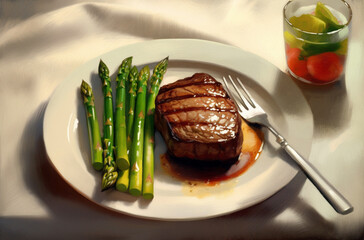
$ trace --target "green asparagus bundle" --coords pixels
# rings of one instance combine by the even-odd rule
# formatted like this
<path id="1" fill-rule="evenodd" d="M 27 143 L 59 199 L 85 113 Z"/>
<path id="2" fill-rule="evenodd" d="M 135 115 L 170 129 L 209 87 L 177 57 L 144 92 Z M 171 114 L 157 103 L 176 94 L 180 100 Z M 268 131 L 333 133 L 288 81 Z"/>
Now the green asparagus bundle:
<path id="1" fill-rule="evenodd" d="M 109 70 L 105 63 L 101 59 L 99 63 L 98 73 L 100 78 L 102 82 L 102 88 L 104 96 L 104 104 L 103 127 L 103 148 L 104 166 L 102 180 L 102 191 L 103 191 L 113 186 L 115 183 L 118 175 L 116 165 L 113 154 L 114 141 L 113 110 L 113 99 L 112 94 L 111 81 L 109 75 Z"/>
<path id="2" fill-rule="evenodd" d="M 124 59 L 121 64 L 119 68 L 118 73 L 116 80 L 117 85 L 116 88 L 116 96 L 115 125 L 116 129 L 115 130 L 115 146 L 116 162 L 119 170 L 125 170 L 129 169 L 130 164 L 128 155 L 126 141 L 127 143 L 126 122 L 125 108 L 126 96 L 126 90 L 125 86 L 131 67 L 132 57 L 127 57 L 129 58 Z"/>
<path id="3" fill-rule="evenodd" d="M 105 190 L 115 185 L 117 190 L 124 192 L 129 191 L 132 196 L 139 196 L 142 194 L 145 199 L 152 199 L 154 195 L 154 122 L 155 100 L 168 65 L 168 57 L 159 62 L 154 69 L 150 81 L 149 92 L 148 89 L 148 81 L 150 73 L 149 67 L 145 66 L 139 73 L 136 67 L 131 68 L 132 57 L 128 57 L 123 60 L 118 70 L 116 81 L 115 120 L 115 128 L 114 130 L 113 99 L 109 74 L 109 70 L 104 62 L 100 59 L 99 68 L 99 75 L 102 81 L 102 87 L 104 96 L 103 143 L 104 151 L 102 148 L 102 144 L 99 127 L 96 116 L 92 88 L 84 81 L 82 81 L 81 88 L 81 93 L 83 98 L 87 119 L 88 132 L 91 149 L 92 166 L 97 170 L 103 170 L 102 185 L 102 190 Z M 115 135 L 115 149 L 114 146 L 114 133 Z M 115 150 L 115 159 L 113 150 Z"/>
<path id="4" fill-rule="evenodd" d="M 83 101 L 85 109 L 87 121 L 88 133 L 91 151 L 91 159 L 92 165 L 94 169 L 100 171 L 103 167 L 102 152 L 101 139 L 99 127 L 96 114 L 94 102 L 94 97 L 92 89 L 90 85 L 83 80 L 82 79 L 81 90 L 81 96 L 83 97 Z"/>
<path id="5" fill-rule="evenodd" d="M 135 112 L 135 118 L 133 126 L 133 132 L 132 145 L 130 153 L 130 159 L 131 163 L 130 170 L 130 178 L 129 193 L 134 196 L 138 196 L 141 195 L 142 187 L 143 156 L 144 132 L 145 112 L 146 106 L 147 84 L 150 74 L 150 70 L 148 66 L 145 66 L 140 72 L 138 78 L 138 87 L 136 103 Z"/>
<path id="6" fill-rule="evenodd" d="M 154 124 L 155 100 L 158 94 L 161 82 L 167 69 L 168 61 L 168 57 L 158 63 L 154 69 L 153 73 L 150 80 L 150 89 L 148 93 L 146 111 L 147 113 L 145 121 L 144 151 L 143 168 L 143 183 L 142 181 L 143 189 L 142 194 L 144 198 L 148 199 L 152 199 L 154 195 L 154 133 L 155 135 Z"/>

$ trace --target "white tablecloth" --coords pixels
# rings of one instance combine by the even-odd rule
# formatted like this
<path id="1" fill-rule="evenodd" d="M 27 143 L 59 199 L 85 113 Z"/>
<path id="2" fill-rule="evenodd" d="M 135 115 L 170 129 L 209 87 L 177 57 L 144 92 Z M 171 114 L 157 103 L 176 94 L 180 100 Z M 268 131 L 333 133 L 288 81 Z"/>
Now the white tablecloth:
<path id="1" fill-rule="evenodd" d="M 94 1 L 58 0 L 50 1 L 0 0 L 0 189 L 0 239 L 269 239 L 273 238 L 286 239 L 364 239 L 364 140 L 364 102 L 363 98 L 364 84 L 364 39 L 362 26 L 364 22 L 364 2 L 359 0 L 348 1 L 353 10 L 352 34 L 349 44 L 349 56 L 345 81 L 328 87 L 312 87 L 297 83 L 302 90 L 313 112 L 314 132 L 310 160 L 333 185 L 354 205 L 354 212 L 345 216 L 337 214 L 301 172 L 283 189 L 267 200 L 255 206 L 229 215 L 206 220 L 175 222 L 143 220 L 117 213 L 99 206 L 84 198 L 65 182 L 52 167 L 48 160 L 44 145 L 42 127 L 45 108 L 52 93 L 68 74 L 89 60 L 118 47 L 151 39 L 180 38 L 190 38 L 203 39 L 233 45 L 266 59 L 282 70 L 286 71 L 282 30 L 282 9 L 286 1 L 243 0 L 213 1 L 202 0 L 170 1 L 165 0 L 147 1 Z"/>

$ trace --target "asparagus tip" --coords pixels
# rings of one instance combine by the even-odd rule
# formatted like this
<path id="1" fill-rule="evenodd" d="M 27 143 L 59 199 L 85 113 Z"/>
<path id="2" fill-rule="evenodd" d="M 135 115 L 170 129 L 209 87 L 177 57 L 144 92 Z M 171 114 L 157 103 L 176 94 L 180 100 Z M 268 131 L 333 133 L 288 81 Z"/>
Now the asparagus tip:
<path id="1" fill-rule="evenodd" d="M 145 66 L 141 69 L 140 74 L 141 75 L 145 74 L 146 72 L 150 72 L 150 69 L 148 65 Z"/>
<path id="2" fill-rule="evenodd" d="M 118 173 L 116 172 L 111 172 L 107 173 L 104 173 L 102 179 L 102 187 L 101 191 L 104 191 L 110 188 L 115 185 L 116 180 L 117 180 Z"/>
<path id="3" fill-rule="evenodd" d="M 169 56 L 168 56 L 162 60 L 158 63 L 154 69 L 154 71 L 158 71 L 162 74 L 164 74 L 166 72 L 168 64 L 169 58 Z"/>
<path id="4" fill-rule="evenodd" d="M 91 87 L 86 81 L 82 80 L 81 87 L 81 95 L 87 97 L 92 96 L 92 91 Z"/>
<path id="5" fill-rule="evenodd" d="M 137 76 L 138 72 L 138 70 L 136 66 L 133 66 L 130 71 L 129 76 L 130 74 L 129 80 L 130 82 L 130 80 L 135 78 Z"/>
<path id="6" fill-rule="evenodd" d="M 131 56 L 126 58 L 125 58 L 120 65 L 118 70 L 118 74 L 120 74 L 126 69 L 124 68 L 129 69 L 130 69 L 133 57 Z"/>
<path id="7" fill-rule="evenodd" d="M 100 77 L 103 78 L 109 75 L 109 70 L 106 64 L 100 59 L 98 70 L 99 74 Z"/>

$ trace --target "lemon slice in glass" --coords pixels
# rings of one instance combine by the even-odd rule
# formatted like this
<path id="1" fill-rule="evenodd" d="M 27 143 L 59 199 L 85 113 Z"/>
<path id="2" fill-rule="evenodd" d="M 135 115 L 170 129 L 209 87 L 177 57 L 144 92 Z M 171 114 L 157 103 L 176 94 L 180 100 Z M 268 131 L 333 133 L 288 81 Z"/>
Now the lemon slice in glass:
<path id="1" fill-rule="evenodd" d="M 320 19 L 324 21 L 328 26 L 328 31 L 333 31 L 339 29 L 343 27 L 343 25 L 340 25 L 337 19 L 332 13 L 323 3 L 319 2 L 317 2 L 315 12 L 315 16 Z"/>
<path id="2" fill-rule="evenodd" d="M 295 37 L 294 35 L 287 31 L 285 31 L 284 34 L 284 38 L 286 43 L 292 48 L 302 48 L 303 42 Z"/>
<path id="3" fill-rule="evenodd" d="M 304 14 L 298 17 L 294 16 L 289 19 L 289 20 L 293 26 L 303 31 L 315 33 L 322 33 L 324 32 L 326 28 L 326 24 L 324 21 L 317 17 L 313 15 L 309 14 Z"/>

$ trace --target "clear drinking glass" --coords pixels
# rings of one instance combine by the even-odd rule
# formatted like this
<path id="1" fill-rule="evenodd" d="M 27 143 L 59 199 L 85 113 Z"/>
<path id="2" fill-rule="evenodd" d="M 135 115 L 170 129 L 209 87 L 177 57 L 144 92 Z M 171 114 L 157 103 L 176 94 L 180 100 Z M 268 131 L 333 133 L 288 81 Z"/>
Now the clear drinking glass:
<path id="1" fill-rule="evenodd" d="M 286 57 L 288 69 L 289 73 L 295 78 L 301 81 L 312 84 L 321 85 L 331 83 L 340 80 L 345 72 L 345 66 L 348 49 L 348 41 L 350 30 L 352 16 L 352 12 L 348 3 L 342 0 L 292 0 L 286 4 L 283 11 L 284 21 L 284 34 Z"/>

